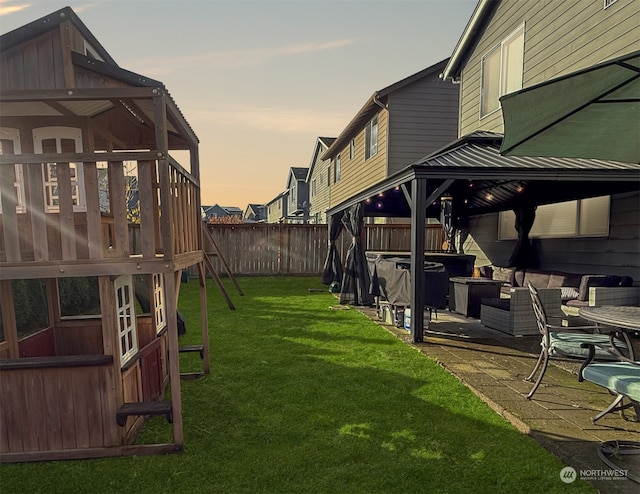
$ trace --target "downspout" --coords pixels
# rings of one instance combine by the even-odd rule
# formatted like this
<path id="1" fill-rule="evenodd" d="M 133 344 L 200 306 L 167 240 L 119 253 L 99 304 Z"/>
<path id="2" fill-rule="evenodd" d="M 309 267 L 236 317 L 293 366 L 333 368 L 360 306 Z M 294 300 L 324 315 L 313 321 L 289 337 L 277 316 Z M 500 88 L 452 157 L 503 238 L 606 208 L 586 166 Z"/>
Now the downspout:
<path id="1" fill-rule="evenodd" d="M 388 106 L 380 101 L 378 98 L 378 94 L 376 91 L 373 96 L 373 102 L 381 108 L 384 109 L 388 110 Z"/>
<path id="2" fill-rule="evenodd" d="M 373 102 L 382 109 L 387 111 L 388 114 L 387 118 L 389 121 L 390 115 L 390 111 L 389 113 L 388 105 L 381 102 L 378 98 L 378 94 L 376 91 L 373 96 Z M 387 176 L 390 174 L 389 151 L 388 147 L 390 142 L 389 135 L 387 134 L 387 137 L 385 141 L 386 149 L 385 148 L 386 164 L 386 168 L 387 168 L 386 172 Z M 387 122 L 387 129 L 389 129 L 390 127 L 389 122 Z"/>

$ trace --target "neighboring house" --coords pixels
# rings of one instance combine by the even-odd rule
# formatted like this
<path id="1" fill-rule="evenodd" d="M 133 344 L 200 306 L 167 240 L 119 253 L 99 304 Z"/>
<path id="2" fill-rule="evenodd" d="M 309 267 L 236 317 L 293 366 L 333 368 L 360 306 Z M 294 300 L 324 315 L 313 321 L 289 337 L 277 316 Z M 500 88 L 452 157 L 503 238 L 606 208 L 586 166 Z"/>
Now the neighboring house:
<path id="1" fill-rule="evenodd" d="M 329 210 L 331 198 L 331 175 L 330 171 L 331 163 L 330 159 L 323 160 L 321 157 L 336 139 L 334 138 L 322 137 L 318 137 L 312 155 L 306 179 L 309 189 L 309 223 L 322 224 L 327 223 L 326 211 Z"/>
<path id="2" fill-rule="evenodd" d="M 330 206 L 336 205 L 452 141 L 457 137 L 458 121 L 458 87 L 443 83 L 439 76 L 448 61 L 444 60 L 417 73 L 375 92 L 319 159 L 332 161 Z"/>
<path id="3" fill-rule="evenodd" d="M 444 71 L 443 78 L 455 81 L 460 91 L 460 137 L 479 130 L 503 133 L 503 118 L 498 98 L 502 95 L 638 50 L 640 35 L 640 2 L 633 0 L 596 0 L 588 2 L 524 2 L 517 0 L 480 0 Z M 542 266 L 548 269 L 560 269 L 573 272 L 608 272 L 617 267 L 622 271 L 638 273 L 640 269 L 640 202 L 637 192 L 538 207 L 531 234 Z M 513 247 L 513 242 L 498 242 L 515 238 L 513 213 L 509 211 L 475 218 L 471 233 L 472 245 L 464 250 L 478 256 L 478 262 L 504 263 Z"/>
<path id="4" fill-rule="evenodd" d="M 265 222 L 267 219 L 267 206 L 260 204 L 248 204 L 248 205 L 243 215 L 243 220 L 250 222 Z"/>
<path id="5" fill-rule="evenodd" d="M 221 206 L 217 204 L 211 206 L 202 206 L 203 214 L 203 219 L 207 222 L 217 219 L 222 218 L 233 217 L 242 218 L 243 214 L 242 210 L 240 208 L 233 206 Z"/>
<path id="6" fill-rule="evenodd" d="M 266 204 L 267 214 L 267 223 L 281 223 L 286 222 L 286 215 L 288 199 L 288 191 L 284 191 L 279 194 L 271 200 Z"/>
<path id="7" fill-rule="evenodd" d="M 205 261 L 200 236 L 200 185 L 193 177 L 199 177 L 198 139 L 163 83 L 120 68 L 71 8 L 66 7 L 0 37 L 0 148 L 2 175 L 0 223 L 0 361 L 2 368 L 0 411 L 3 432 L 0 436 L 0 461 L 34 461 L 140 454 L 140 446 L 131 446 L 148 415 L 164 415 L 172 422 L 173 440 L 144 446 L 146 453 L 169 453 L 184 449 L 178 340 L 177 283 L 182 271 Z M 171 154 L 189 149 L 190 174 Z M 138 207 L 138 226 L 132 228 L 129 208 Z M 129 240 L 136 231 L 142 240 L 134 251 Z M 203 338 L 204 366 L 208 370 L 208 345 Z M 201 297 L 204 293 L 204 269 L 200 269 Z M 128 166 L 137 170 L 138 181 L 128 173 Z M 206 334 L 205 321 L 199 327 Z M 165 394 L 170 383 L 170 398 Z"/>
<path id="8" fill-rule="evenodd" d="M 309 214 L 309 187 L 306 179 L 309 169 L 300 167 L 291 167 L 289 173 L 287 181 L 287 188 L 289 197 L 287 204 L 287 216 L 290 222 L 297 223 L 307 223 Z"/>

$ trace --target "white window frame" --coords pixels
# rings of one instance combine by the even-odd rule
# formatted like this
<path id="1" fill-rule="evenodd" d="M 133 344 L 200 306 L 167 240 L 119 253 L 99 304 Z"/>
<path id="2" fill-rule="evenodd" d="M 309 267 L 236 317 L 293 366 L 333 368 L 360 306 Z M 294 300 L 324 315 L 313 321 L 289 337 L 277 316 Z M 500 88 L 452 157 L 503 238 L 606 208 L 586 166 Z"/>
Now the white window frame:
<path id="1" fill-rule="evenodd" d="M 75 141 L 75 152 L 79 153 L 83 152 L 82 141 L 82 131 L 78 128 L 58 126 L 52 127 L 43 127 L 33 129 L 34 152 L 37 154 L 43 154 L 42 146 L 43 140 L 56 139 L 57 152 L 60 152 L 60 142 L 63 138 Z M 59 212 L 59 205 L 53 203 L 57 196 L 55 192 L 57 186 L 57 180 L 53 173 L 53 165 L 57 163 L 43 163 L 43 191 L 45 202 L 45 210 L 50 213 Z M 76 193 L 73 196 L 75 203 L 73 206 L 73 211 L 86 211 L 86 204 L 84 187 L 83 164 L 71 162 L 69 165 L 72 172 L 76 177 L 72 176 L 71 183 L 72 191 L 75 186 Z"/>
<path id="2" fill-rule="evenodd" d="M 365 129 L 365 160 L 366 160 L 376 155 L 378 150 L 379 127 L 378 120 L 378 115 L 376 114 L 368 123 Z"/>
<path id="3" fill-rule="evenodd" d="M 131 275 L 120 275 L 114 282 L 118 329 L 118 340 L 121 366 L 123 366 L 133 358 L 138 352 L 135 305 L 135 297 L 133 283 L 133 279 Z"/>
<path id="4" fill-rule="evenodd" d="M 339 154 L 335 157 L 334 162 L 334 183 L 338 182 L 341 178 L 341 155 Z"/>
<path id="5" fill-rule="evenodd" d="M 155 316 L 156 332 L 159 333 L 165 328 L 167 324 L 165 299 L 164 284 L 164 276 L 160 273 L 153 273 L 152 276 L 154 308 Z"/>
<path id="6" fill-rule="evenodd" d="M 618 1 L 616 0 L 604 0 L 604 9 L 606 9 Z"/>
<path id="7" fill-rule="evenodd" d="M 22 164 L 15 164 L 15 176 L 14 187 L 16 191 L 16 197 L 17 201 L 16 206 L 16 213 L 25 213 L 26 209 L 23 168 Z M 15 155 L 22 154 L 21 150 L 20 133 L 19 129 L 4 127 L 0 127 L 0 138 L 4 140 L 10 140 L 13 144 L 13 150 Z M 1 195 L 0 198 L 0 214 L 2 214 L 2 206 Z M 2 150 L 0 148 L 0 154 L 2 154 Z"/>
<path id="8" fill-rule="evenodd" d="M 508 92 L 512 92 L 523 87 L 524 73 L 524 46 L 525 24 L 522 24 L 498 44 L 494 46 L 482 57 L 481 62 L 480 115 L 481 119 L 492 114 L 501 108 L 499 98 Z M 521 66 L 514 67 L 506 63 L 506 50 L 515 39 L 521 36 L 522 40 Z M 494 55 L 499 55 L 498 64 L 497 76 L 498 81 L 487 80 L 486 62 Z M 508 91 L 507 85 L 512 79 L 510 70 L 520 67 L 519 76 L 519 81 L 516 79 L 517 84 Z M 486 95 L 487 89 L 496 84 L 498 85 L 497 97 L 495 98 Z"/>
<path id="9" fill-rule="evenodd" d="M 589 237 L 607 237 L 609 233 L 610 207 L 610 196 L 602 196 L 593 198 L 539 206 L 536 212 L 536 218 L 529 234 L 529 238 L 566 238 Z M 501 211 L 498 216 L 498 240 L 510 240 L 518 238 L 515 228 L 515 213 L 511 211 Z M 599 212 L 599 218 L 594 218 L 590 215 L 585 217 L 590 210 Z"/>
<path id="10" fill-rule="evenodd" d="M 350 159 L 354 159 L 355 155 L 355 138 L 352 138 L 350 141 L 349 154 Z"/>

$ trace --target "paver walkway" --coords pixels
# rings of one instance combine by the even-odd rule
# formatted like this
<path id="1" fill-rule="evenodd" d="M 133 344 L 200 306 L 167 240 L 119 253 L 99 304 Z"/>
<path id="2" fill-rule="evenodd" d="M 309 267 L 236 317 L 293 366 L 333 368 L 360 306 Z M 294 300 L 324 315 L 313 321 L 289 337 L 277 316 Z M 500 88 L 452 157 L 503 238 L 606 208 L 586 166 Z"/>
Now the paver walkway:
<path id="1" fill-rule="evenodd" d="M 374 309 L 360 309 L 366 315 L 437 362 L 463 382 L 492 408 L 524 433 L 530 436 L 578 472 L 593 473 L 591 482 L 600 492 L 618 494 L 640 492 L 640 485 L 629 480 L 609 480 L 596 471 L 610 469 L 597 456 L 597 447 L 602 441 L 617 440 L 629 440 L 640 441 L 640 423 L 624 420 L 619 413 L 605 415 L 595 426 L 590 419 L 609 404 L 613 398 L 601 387 L 577 380 L 578 363 L 553 360 L 546 373 L 542 384 L 531 401 L 524 398 L 533 384 L 524 381 L 534 366 L 539 352 L 540 336 L 515 337 L 483 327 L 478 320 L 443 311 L 430 321 L 424 343 L 414 344 L 408 332 L 379 321 Z M 640 476 L 640 455 L 627 457 L 625 466 Z"/>

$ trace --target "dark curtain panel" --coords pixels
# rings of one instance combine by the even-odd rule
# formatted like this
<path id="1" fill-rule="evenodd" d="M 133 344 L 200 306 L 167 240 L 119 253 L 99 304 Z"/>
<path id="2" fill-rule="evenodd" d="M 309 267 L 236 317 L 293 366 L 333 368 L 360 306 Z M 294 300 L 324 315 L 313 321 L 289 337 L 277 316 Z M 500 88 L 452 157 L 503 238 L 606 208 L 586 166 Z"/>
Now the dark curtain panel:
<path id="1" fill-rule="evenodd" d="M 513 252 L 509 260 L 509 266 L 519 268 L 532 268 L 536 267 L 536 260 L 532 246 L 529 238 L 529 234 L 535 219 L 535 213 L 536 207 L 532 205 L 524 205 L 514 209 L 515 215 L 515 225 L 518 235 L 518 239 Z"/>
<path id="2" fill-rule="evenodd" d="M 342 263 L 335 243 L 341 232 L 343 227 L 342 222 L 343 213 L 341 212 L 334 215 L 332 215 L 327 219 L 328 223 L 328 251 L 324 266 L 322 277 L 322 283 L 329 284 L 335 281 L 341 282 L 343 277 L 343 272 Z"/>
<path id="3" fill-rule="evenodd" d="M 361 233 L 363 228 L 363 205 L 360 203 L 353 206 L 345 212 L 341 222 L 352 237 L 352 243 L 347 252 L 344 265 L 344 274 L 342 284 L 342 289 L 340 295 L 340 303 L 354 305 L 371 305 L 373 298 L 369 292 L 370 282 L 370 278 L 361 237 Z"/>

